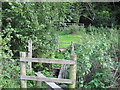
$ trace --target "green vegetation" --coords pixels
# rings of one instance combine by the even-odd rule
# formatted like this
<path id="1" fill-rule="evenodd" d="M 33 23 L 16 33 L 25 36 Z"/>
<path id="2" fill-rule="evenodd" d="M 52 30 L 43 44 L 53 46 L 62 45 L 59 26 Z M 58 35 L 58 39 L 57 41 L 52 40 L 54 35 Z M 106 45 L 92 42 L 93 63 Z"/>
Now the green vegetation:
<path id="1" fill-rule="evenodd" d="M 117 56 L 119 52 L 118 45 L 118 30 L 114 28 L 115 29 L 109 28 L 102 28 L 104 27 L 97 28 L 92 26 L 92 27 L 85 28 L 85 31 L 89 31 L 90 32 L 85 32 L 83 31 L 78 37 L 78 34 L 74 35 L 70 34 L 64 35 L 60 35 L 59 41 L 67 42 L 71 42 L 71 41 L 75 42 L 75 51 L 77 55 L 78 59 L 77 60 L 77 87 L 92 88 L 109 88 L 114 86 L 118 84 L 117 82 L 114 82 L 116 77 L 115 78 L 114 72 L 111 71 L 111 68 L 115 68 L 119 67 L 115 65 L 118 60 Z M 68 48 L 69 48 L 69 46 L 65 44 L 61 44 L 61 47 Z"/>
<path id="2" fill-rule="evenodd" d="M 76 43 L 80 40 L 81 36 L 77 35 L 60 35 L 58 40 L 60 41 L 58 42 L 67 42 L 71 43 L 72 42 Z M 67 44 L 60 44 L 60 48 L 66 48 L 71 45 Z"/>
<path id="3" fill-rule="evenodd" d="M 0 33 L 0 88 L 21 88 L 20 81 L 20 67 L 19 52 L 24 51 L 22 52 L 27 52 L 28 47 L 27 43 L 30 38 L 33 42 L 33 57 L 38 58 L 49 58 L 70 59 L 70 45 L 60 44 L 60 48 L 69 48 L 61 53 L 58 49 L 57 50 L 58 46 L 57 42 L 74 42 L 75 50 L 76 55 L 77 53 L 77 75 L 76 88 L 88 88 L 92 89 L 97 88 L 97 89 L 102 88 L 114 88 L 119 87 L 120 81 L 119 82 L 120 72 L 120 68 L 119 57 L 120 53 L 119 48 L 119 32 L 120 20 L 119 13 L 120 9 L 119 4 L 110 2 L 106 3 L 91 3 L 83 2 L 85 3 L 79 2 L 69 3 L 55 3 L 33 2 L 26 2 L 22 3 L 18 2 L 2 2 L 2 7 L 0 10 L 2 13 L 2 20 L 0 21 L 0 25 L 2 22 L 2 29 Z M 56 76 L 52 76 L 52 70 L 62 67 L 60 65 L 52 64 L 40 64 L 33 63 L 33 72 L 29 72 L 27 66 L 27 74 L 30 75 L 35 76 L 35 72 L 41 71 L 45 76 L 52 77 L 58 77 Z M 28 81 L 28 88 L 36 88 L 36 81 Z M 77 23 L 84 23 L 85 27 L 84 27 Z M 48 87 L 44 83 L 42 88 Z M 101 5 L 101 8 L 97 7 Z M 72 24 L 75 22 L 77 24 Z M 69 68 L 68 71 L 69 73 Z"/>

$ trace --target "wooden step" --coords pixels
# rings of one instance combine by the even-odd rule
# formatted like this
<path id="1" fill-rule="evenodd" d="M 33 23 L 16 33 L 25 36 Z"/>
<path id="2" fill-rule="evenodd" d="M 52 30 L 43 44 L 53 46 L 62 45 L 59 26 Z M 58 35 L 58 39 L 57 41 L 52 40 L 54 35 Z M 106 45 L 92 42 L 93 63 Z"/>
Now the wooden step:
<path id="1" fill-rule="evenodd" d="M 46 81 L 44 82 L 52 88 L 56 88 L 60 90 L 64 90 L 62 88 L 53 82 L 46 82 Z M 38 73 L 34 73 L 39 77 L 47 77 L 45 76 L 40 72 L 36 72 Z"/>

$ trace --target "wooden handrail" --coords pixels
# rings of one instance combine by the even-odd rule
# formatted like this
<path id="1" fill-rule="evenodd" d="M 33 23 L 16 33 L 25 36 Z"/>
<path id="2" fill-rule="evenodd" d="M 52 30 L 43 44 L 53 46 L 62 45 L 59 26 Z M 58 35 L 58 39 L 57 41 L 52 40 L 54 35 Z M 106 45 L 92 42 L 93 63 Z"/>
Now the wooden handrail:
<path id="1" fill-rule="evenodd" d="M 21 79 L 24 80 L 32 80 L 39 81 L 52 82 L 65 83 L 72 84 L 73 83 L 72 80 L 68 79 L 64 79 L 54 78 L 43 77 L 31 76 L 21 76 Z"/>
<path id="2" fill-rule="evenodd" d="M 44 63 L 48 63 L 61 64 L 74 64 L 74 61 L 73 60 L 69 60 L 59 59 L 53 59 L 39 58 L 31 58 L 25 57 L 27 58 L 20 58 L 20 61 L 29 62 L 29 61 L 32 62 L 37 62 Z"/>

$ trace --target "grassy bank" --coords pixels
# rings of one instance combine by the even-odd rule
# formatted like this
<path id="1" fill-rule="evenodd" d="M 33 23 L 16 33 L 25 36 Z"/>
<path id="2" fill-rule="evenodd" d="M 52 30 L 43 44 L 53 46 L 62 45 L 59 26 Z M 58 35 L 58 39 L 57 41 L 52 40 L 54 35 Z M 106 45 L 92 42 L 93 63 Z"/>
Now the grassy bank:
<path id="1" fill-rule="evenodd" d="M 59 38 L 59 42 L 65 42 L 72 43 L 70 42 L 78 43 L 81 37 L 80 35 L 60 35 Z M 60 48 L 66 48 L 70 46 L 69 44 L 60 44 Z"/>

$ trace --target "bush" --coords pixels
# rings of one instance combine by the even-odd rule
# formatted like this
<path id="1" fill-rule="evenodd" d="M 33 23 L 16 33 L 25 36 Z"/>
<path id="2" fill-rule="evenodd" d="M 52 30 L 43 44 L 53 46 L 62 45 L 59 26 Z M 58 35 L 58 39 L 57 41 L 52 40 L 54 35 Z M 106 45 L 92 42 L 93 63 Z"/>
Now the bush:
<path id="1" fill-rule="evenodd" d="M 11 87 L 15 88 L 13 87 L 15 86 L 16 87 L 14 84 L 17 82 L 14 82 L 13 78 L 17 77 L 16 72 L 13 71 L 17 68 L 14 66 L 15 64 L 11 58 L 12 58 L 13 54 L 11 49 L 10 48 L 10 44 L 11 38 L 12 40 L 11 34 L 13 30 L 10 26 L 9 24 L 8 27 L 7 26 L 3 32 L 0 32 L 0 36 L 1 34 L 0 39 L 1 39 L 0 42 L 1 40 L 0 47 L 0 82 L 1 80 L 0 84 L 0 88 L 9 87 L 11 83 Z"/>
<path id="2" fill-rule="evenodd" d="M 111 86 L 112 84 L 113 86 L 114 77 L 112 71 L 111 73 L 111 68 L 114 68 L 115 70 L 116 66 L 115 56 L 116 51 L 113 53 L 114 48 L 111 46 L 113 46 L 117 48 L 115 49 L 119 49 L 116 47 L 118 45 L 118 41 L 117 30 L 113 29 L 109 29 L 109 32 L 104 31 L 104 33 L 100 33 L 99 31 L 94 31 L 90 32 L 95 34 L 90 35 L 89 34 L 85 34 L 86 37 L 83 37 L 79 43 L 80 44 L 75 44 L 75 49 L 78 57 L 77 66 L 78 66 L 77 69 L 77 87 L 94 88 L 106 88 Z"/>
<path id="3" fill-rule="evenodd" d="M 83 32 L 84 32 L 84 28 L 82 28 L 78 25 L 74 24 L 72 25 L 71 25 L 67 27 L 65 27 L 63 31 L 65 35 L 66 34 L 79 34 Z"/>

